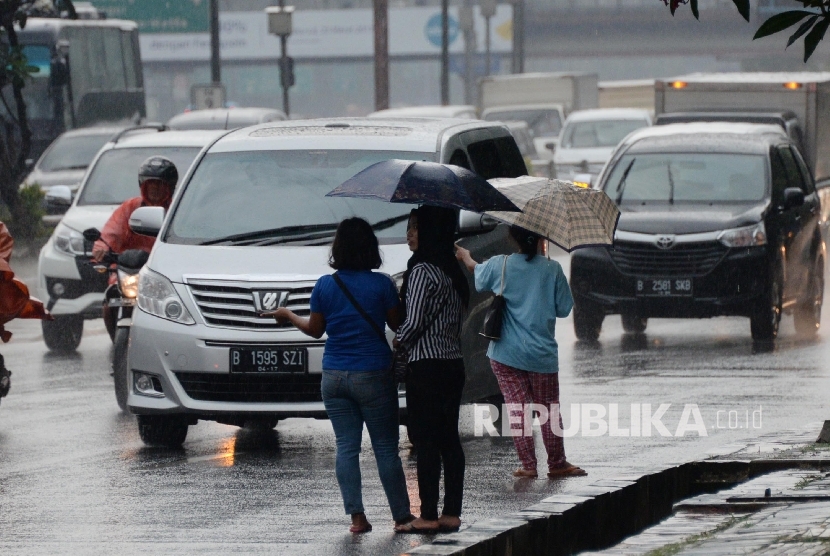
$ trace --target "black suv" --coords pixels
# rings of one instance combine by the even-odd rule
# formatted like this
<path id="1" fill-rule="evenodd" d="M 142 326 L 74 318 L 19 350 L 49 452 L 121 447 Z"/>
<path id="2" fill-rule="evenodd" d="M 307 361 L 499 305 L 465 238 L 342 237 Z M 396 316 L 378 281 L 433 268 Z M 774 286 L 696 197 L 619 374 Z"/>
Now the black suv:
<path id="1" fill-rule="evenodd" d="M 793 313 L 799 334 L 813 334 L 818 330 L 823 299 L 825 248 L 819 228 L 820 203 L 811 174 L 792 140 L 777 126 L 730 123 L 689 123 L 646 128 L 631 134 L 618 146 L 596 184 L 618 203 L 621 213 L 613 248 L 585 248 L 574 253 L 571 264 L 571 286 L 575 297 L 574 324 L 578 340 L 597 340 L 605 315 L 620 314 L 626 332 L 644 332 L 648 318 L 702 318 L 726 315 L 750 317 L 752 339 L 770 340 L 776 337 L 782 312 Z"/>

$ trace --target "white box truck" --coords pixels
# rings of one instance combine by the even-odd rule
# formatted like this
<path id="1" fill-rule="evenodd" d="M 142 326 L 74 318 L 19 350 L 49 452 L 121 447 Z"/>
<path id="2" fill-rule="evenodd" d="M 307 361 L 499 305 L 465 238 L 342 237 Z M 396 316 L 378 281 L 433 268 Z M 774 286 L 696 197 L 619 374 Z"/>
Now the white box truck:
<path id="1" fill-rule="evenodd" d="M 695 74 L 655 81 L 655 124 L 698 121 L 732 121 L 777 124 L 784 128 L 797 144 L 814 177 L 821 202 L 820 227 L 826 242 L 830 243 L 830 72 Z"/>
<path id="2" fill-rule="evenodd" d="M 547 158 L 552 158 L 552 151 L 546 145 L 557 143 L 559 133 L 565 118 L 571 111 L 598 107 L 598 75 L 593 73 L 531 73 L 491 76 L 483 78 L 479 81 L 479 108 L 482 119 L 493 121 L 525 121 L 534 134 L 534 142 L 539 153 Z"/>
<path id="3" fill-rule="evenodd" d="M 818 182 L 830 182 L 830 72 L 766 73 L 745 73 L 695 74 L 668 79 L 658 79 L 655 83 L 655 112 L 657 124 L 691 121 L 734 121 L 779 124 L 800 144 L 802 154 Z"/>
<path id="4" fill-rule="evenodd" d="M 648 110 L 653 114 L 655 100 L 654 85 L 655 79 L 642 79 L 638 80 L 599 81 L 598 86 L 598 96 L 599 108 L 638 108 Z"/>

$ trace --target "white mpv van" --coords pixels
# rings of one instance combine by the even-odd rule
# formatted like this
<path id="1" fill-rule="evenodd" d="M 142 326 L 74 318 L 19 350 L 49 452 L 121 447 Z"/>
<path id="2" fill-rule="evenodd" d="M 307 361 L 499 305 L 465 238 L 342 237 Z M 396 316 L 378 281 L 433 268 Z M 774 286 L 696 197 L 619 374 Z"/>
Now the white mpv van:
<path id="1" fill-rule="evenodd" d="M 130 223 L 135 231 L 159 237 L 139 280 L 138 307 L 132 323 L 128 363 L 129 409 L 137 415 L 141 438 L 148 444 L 181 445 L 190 425 L 202 419 L 240 426 L 252 421 L 273 427 L 279 419 L 292 416 L 326 418 L 320 392 L 324 341 L 309 338 L 290 325 L 278 325 L 273 318 L 259 317 L 259 312 L 285 305 L 300 315 L 308 315 L 310 294 L 318 278 L 333 271 L 328 265 L 330 245 L 338 223 L 349 216 L 367 218 L 380 240 L 384 264 L 380 270 L 400 280 L 410 254 L 404 239 L 410 205 L 324 196 L 336 186 L 373 163 L 392 158 L 437 161 L 469 167 L 486 178 L 526 175 L 525 163 L 508 129 L 501 124 L 466 120 L 412 119 L 340 119 L 276 122 L 229 132 L 204 150 L 181 182 L 167 216 L 155 206 L 137 209 Z M 485 354 L 487 342 L 477 334 L 490 295 L 472 294 L 463 340 L 468 379 L 463 400 L 472 401 L 499 394 Z M 461 240 L 481 259 L 508 250 L 506 227 L 487 224 L 479 214 L 460 213 Z"/>

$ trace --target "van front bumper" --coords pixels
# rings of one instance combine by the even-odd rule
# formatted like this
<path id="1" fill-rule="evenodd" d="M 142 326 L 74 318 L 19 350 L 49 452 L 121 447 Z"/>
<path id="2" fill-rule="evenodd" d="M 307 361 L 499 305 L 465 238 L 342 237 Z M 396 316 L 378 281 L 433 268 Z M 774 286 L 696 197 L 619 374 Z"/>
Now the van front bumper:
<path id="1" fill-rule="evenodd" d="M 293 328 L 276 331 L 241 330 L 212 327 L 203 324 L 185 325 L 176 323 L 136 310 L 133 317 L 128 358 L 129 392 L 127 404 L 132 413 L 144 415 L 163 414 L 184 414 L 195 418 L 236 424 L 247 419 L 300 417 L 327 418 L 320 391 L 324 340 L 313 340 Z M 243 345 L 266 345 L 278 347 L 301 347 L 307 349 L 307 373 L 278 374 L 230 373 L 230 347 Z M 150 395 L 139 393 L 134 386 L 134 380 L 140 374 L 149 375 L 160 391 Z M 406 408 L 403 392 L 399 394 L 399 407 Z"/>
<path id="2" fill-rule="evenodd" d="M 665 273 L 623 271 L 605 248 L 588 248 L 577 251 L 572 257 L 570 283 L 574 296 L 602 308 L 606 314 L 631 314 L 646 318 L 704 318 L 718 316 L 749 316 L 755 301 L 765 295 L 770 277 L 770 262 L 768 252 L 765 246 L 725 250 L 720 260 L 703 274 L 671 270 Z M 691 292 L 687 295 L 648 296 L 637 294 L 638 280 L 647 282 L 652 279 L 691 280 Z"/>

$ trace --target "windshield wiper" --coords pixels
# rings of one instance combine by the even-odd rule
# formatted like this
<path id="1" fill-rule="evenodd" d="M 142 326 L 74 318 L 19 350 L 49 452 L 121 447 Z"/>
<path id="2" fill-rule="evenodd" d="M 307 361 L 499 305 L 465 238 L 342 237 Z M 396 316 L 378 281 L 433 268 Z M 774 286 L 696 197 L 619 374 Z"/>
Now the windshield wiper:
<path id="1" fill-rule="evenodd" d="M 372 225 L 373 230 L 378 231 L 390 228 L 397 224 L 408 220 L 411 214 L 407 213 L 406 214 L 380 221 Z"/>
<path id="2" fill-rule="evenodd" d="M 213 239 L 202 242 L 198 245 L 215 245 L 223 243 L 238 244 L 248 242 L 253 242 L 257 240 L 287 235 L 304 234 L 311 232 L 331 231 L 337 229 L 338 223 L 327 223 L 329 224 L 303 225 L 288 226 L 258 231 L 231 235 L 226 237 Z"/>
<path id="3" fill-rule="evenodd" d="M 267 239 L 250 245 L 264 246 L 275 245 L 305 241 L 315 242 L 320 245 L 319 241 L 333 237 L 332 229 L 324 229 L 322 230 L 314 230 L 309 233 L 286 238 L 274 239 Z M 409 219 L 409 213 L 377 222 L 371 227 L 376 231 L 387 229 L 399 223 Z"/>
<path id="4" fill-rule="evenodd" d="M 631 162 L 628 165 L 624 171 L 620 181 L 617 186 L 617 195 L 615 201 L 617 205 L 620 205 L 622 199 L 625 186 L 628 175 L 634 164 L 637 158 L 632 158 Z"/>
<path id="5" fill-rule="evenodd" d="M 49 171 L 53 171 L 54 172 L 58 171 L 75 170 L 82 170 L 86 169 L 89 165 L 72 165 L 70 166 L 64 166 L 50 169 Z"/>

